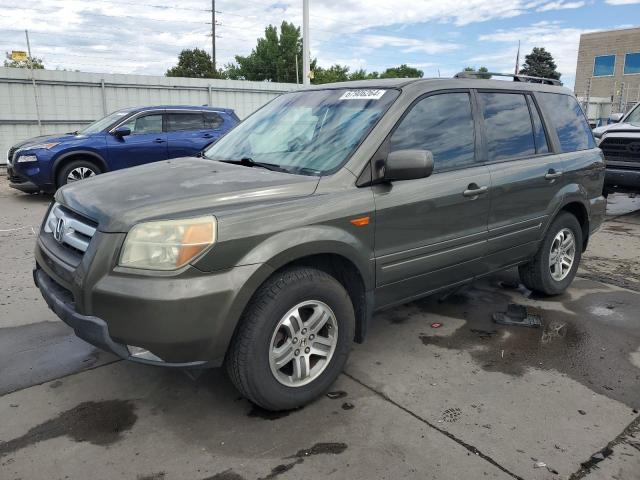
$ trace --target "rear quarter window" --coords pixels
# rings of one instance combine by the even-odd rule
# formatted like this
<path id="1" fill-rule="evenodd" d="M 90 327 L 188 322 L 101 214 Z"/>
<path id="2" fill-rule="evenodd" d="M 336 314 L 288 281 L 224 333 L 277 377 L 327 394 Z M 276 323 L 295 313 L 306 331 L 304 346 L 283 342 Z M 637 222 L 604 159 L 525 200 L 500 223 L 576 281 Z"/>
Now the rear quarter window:
<path id="1" fill-rule="evenodd" d="M 541 102 L 545 112 L 552 124 L 551 128 L 555 129 L 563 152 L 571 152 L 595 148 L 595 142 L 590 128 L 582 110 L 575 98 L 567 94 L 544 93 L 537 92 L 536 96 Z"/>

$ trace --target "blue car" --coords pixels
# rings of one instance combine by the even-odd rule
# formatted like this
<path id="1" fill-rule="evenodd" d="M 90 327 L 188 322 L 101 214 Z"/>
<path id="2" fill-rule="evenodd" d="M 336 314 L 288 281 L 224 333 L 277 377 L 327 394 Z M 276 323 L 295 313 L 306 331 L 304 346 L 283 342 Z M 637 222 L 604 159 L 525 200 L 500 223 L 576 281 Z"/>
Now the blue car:
<path id="1" fill-rule="evenodd" d="M 194 156 L 240 122 L 232 109 L 208 107 L 178 106 L 154 106 L 119 110 L 91 124 L 80 131 L 62 135 L 36 137 L 14 145 L 8 152 L 7 172 L 11 187 L 30 193 L 41 191 L 51 192 L 68 183 L 106 172 L 177 157 Z"/>

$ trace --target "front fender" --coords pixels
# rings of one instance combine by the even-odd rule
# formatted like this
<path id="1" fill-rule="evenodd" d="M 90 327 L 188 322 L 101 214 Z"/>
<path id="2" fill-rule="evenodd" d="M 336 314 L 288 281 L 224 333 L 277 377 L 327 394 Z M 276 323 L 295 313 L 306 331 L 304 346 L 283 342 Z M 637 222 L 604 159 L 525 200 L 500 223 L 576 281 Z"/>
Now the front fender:
<path id="1" fill-rule="evenodd" d="M 333 254 L 338 255 L 352 262 L 359 271 L 367 291 L 373 289 L 375 272 L 373 254 L 369 245 L 355 235 L 345 230 L 334 226 L 320 225 L 314 225 L 281 232 L 269 237 L 247 253 L 240 261 L 240 265 L 260 263 L 266 263 L 276 270 L 287 264 L 305 257 L 323 254 Z"/>

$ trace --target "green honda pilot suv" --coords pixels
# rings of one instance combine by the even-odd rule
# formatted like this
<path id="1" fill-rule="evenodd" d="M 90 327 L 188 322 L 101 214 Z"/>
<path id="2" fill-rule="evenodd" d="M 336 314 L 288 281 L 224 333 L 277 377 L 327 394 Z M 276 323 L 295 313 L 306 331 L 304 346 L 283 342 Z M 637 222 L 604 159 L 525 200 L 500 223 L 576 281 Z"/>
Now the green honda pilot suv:
<path id="1" fill-rule="evenodd" d="M 283 94 L 264 106 L 206 150 L 201 158 L 179 158 L 110 173 L 60 188 L 45 218 L 37 241 L 34 279 L 48 305 L 79 337 L 123 358 L 151 365 L 186 368 L 225 367 L 240 393 L 267 410 L 298 408 L 326 391 L 342 370 L 353 342 L 364 342 L 373 313 L 517 265 L 524 285 L 547 296 L 562 293 L 573 279 L 590 236 L 602 222 L 605 210 L 603 191 L 604 161 L 573 93 L 549 80 L 518 77 L 508 81 L 480 79 L 469 73 L 451 79 L 391 79 L 324 85 Z"/>

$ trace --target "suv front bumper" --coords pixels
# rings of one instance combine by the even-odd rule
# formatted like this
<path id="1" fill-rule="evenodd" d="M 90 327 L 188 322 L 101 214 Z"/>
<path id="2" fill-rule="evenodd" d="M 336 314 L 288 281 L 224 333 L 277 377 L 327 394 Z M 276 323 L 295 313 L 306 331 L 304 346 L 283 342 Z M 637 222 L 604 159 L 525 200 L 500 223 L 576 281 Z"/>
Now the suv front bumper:
<path id="1" fill-rule="evenodd" d="M 177 363 L 165 362 L 160 359 L 148 359 L 141 356 L 139 352 L 131 352 L 127 346 L 114 340 L 109 334 L 107 323 L 98 317 L 79 314 L 74 308 L 73 299 L 67 290 L 55 283 L 42 269 L 36 268 L 33 272 L 34 281 L 50 309 L 63 321 L 72 328 L 78 337 L 101 349 L 112 353 L 124 359 L 142 363 L 172 367 L 207 367 L 207 361 L 198 361 Z"/>
<path id="2" fill-rule="evenodd" d="M 115 271 L 107 266 L 109 239 L 103 239 L 104 250 L 92 259 L 86 257 L 75 269 L 51 253 L 42 239 L 38 240 L 35 253 L 36 267 L 33 274 L 35 282 L 49 307 L 85 341 L 125 359 L 148 364 L 173 367 L 216 367 L 221 365 L 238 321 L 253 288 L 254 274 L 262 265 L 258 264 L 235 267 L 231 269 L 205 273 L 190 267 L 184 272 L 173 276 L 127 273 Z"/>
<path id="3" fill-rule="evenodd" d="M 640 192 L 640 170 L 616 168 L 607 166 L 604 185 L 606 190 L 613 192 L 617 191 L 622 192 Z"/>

